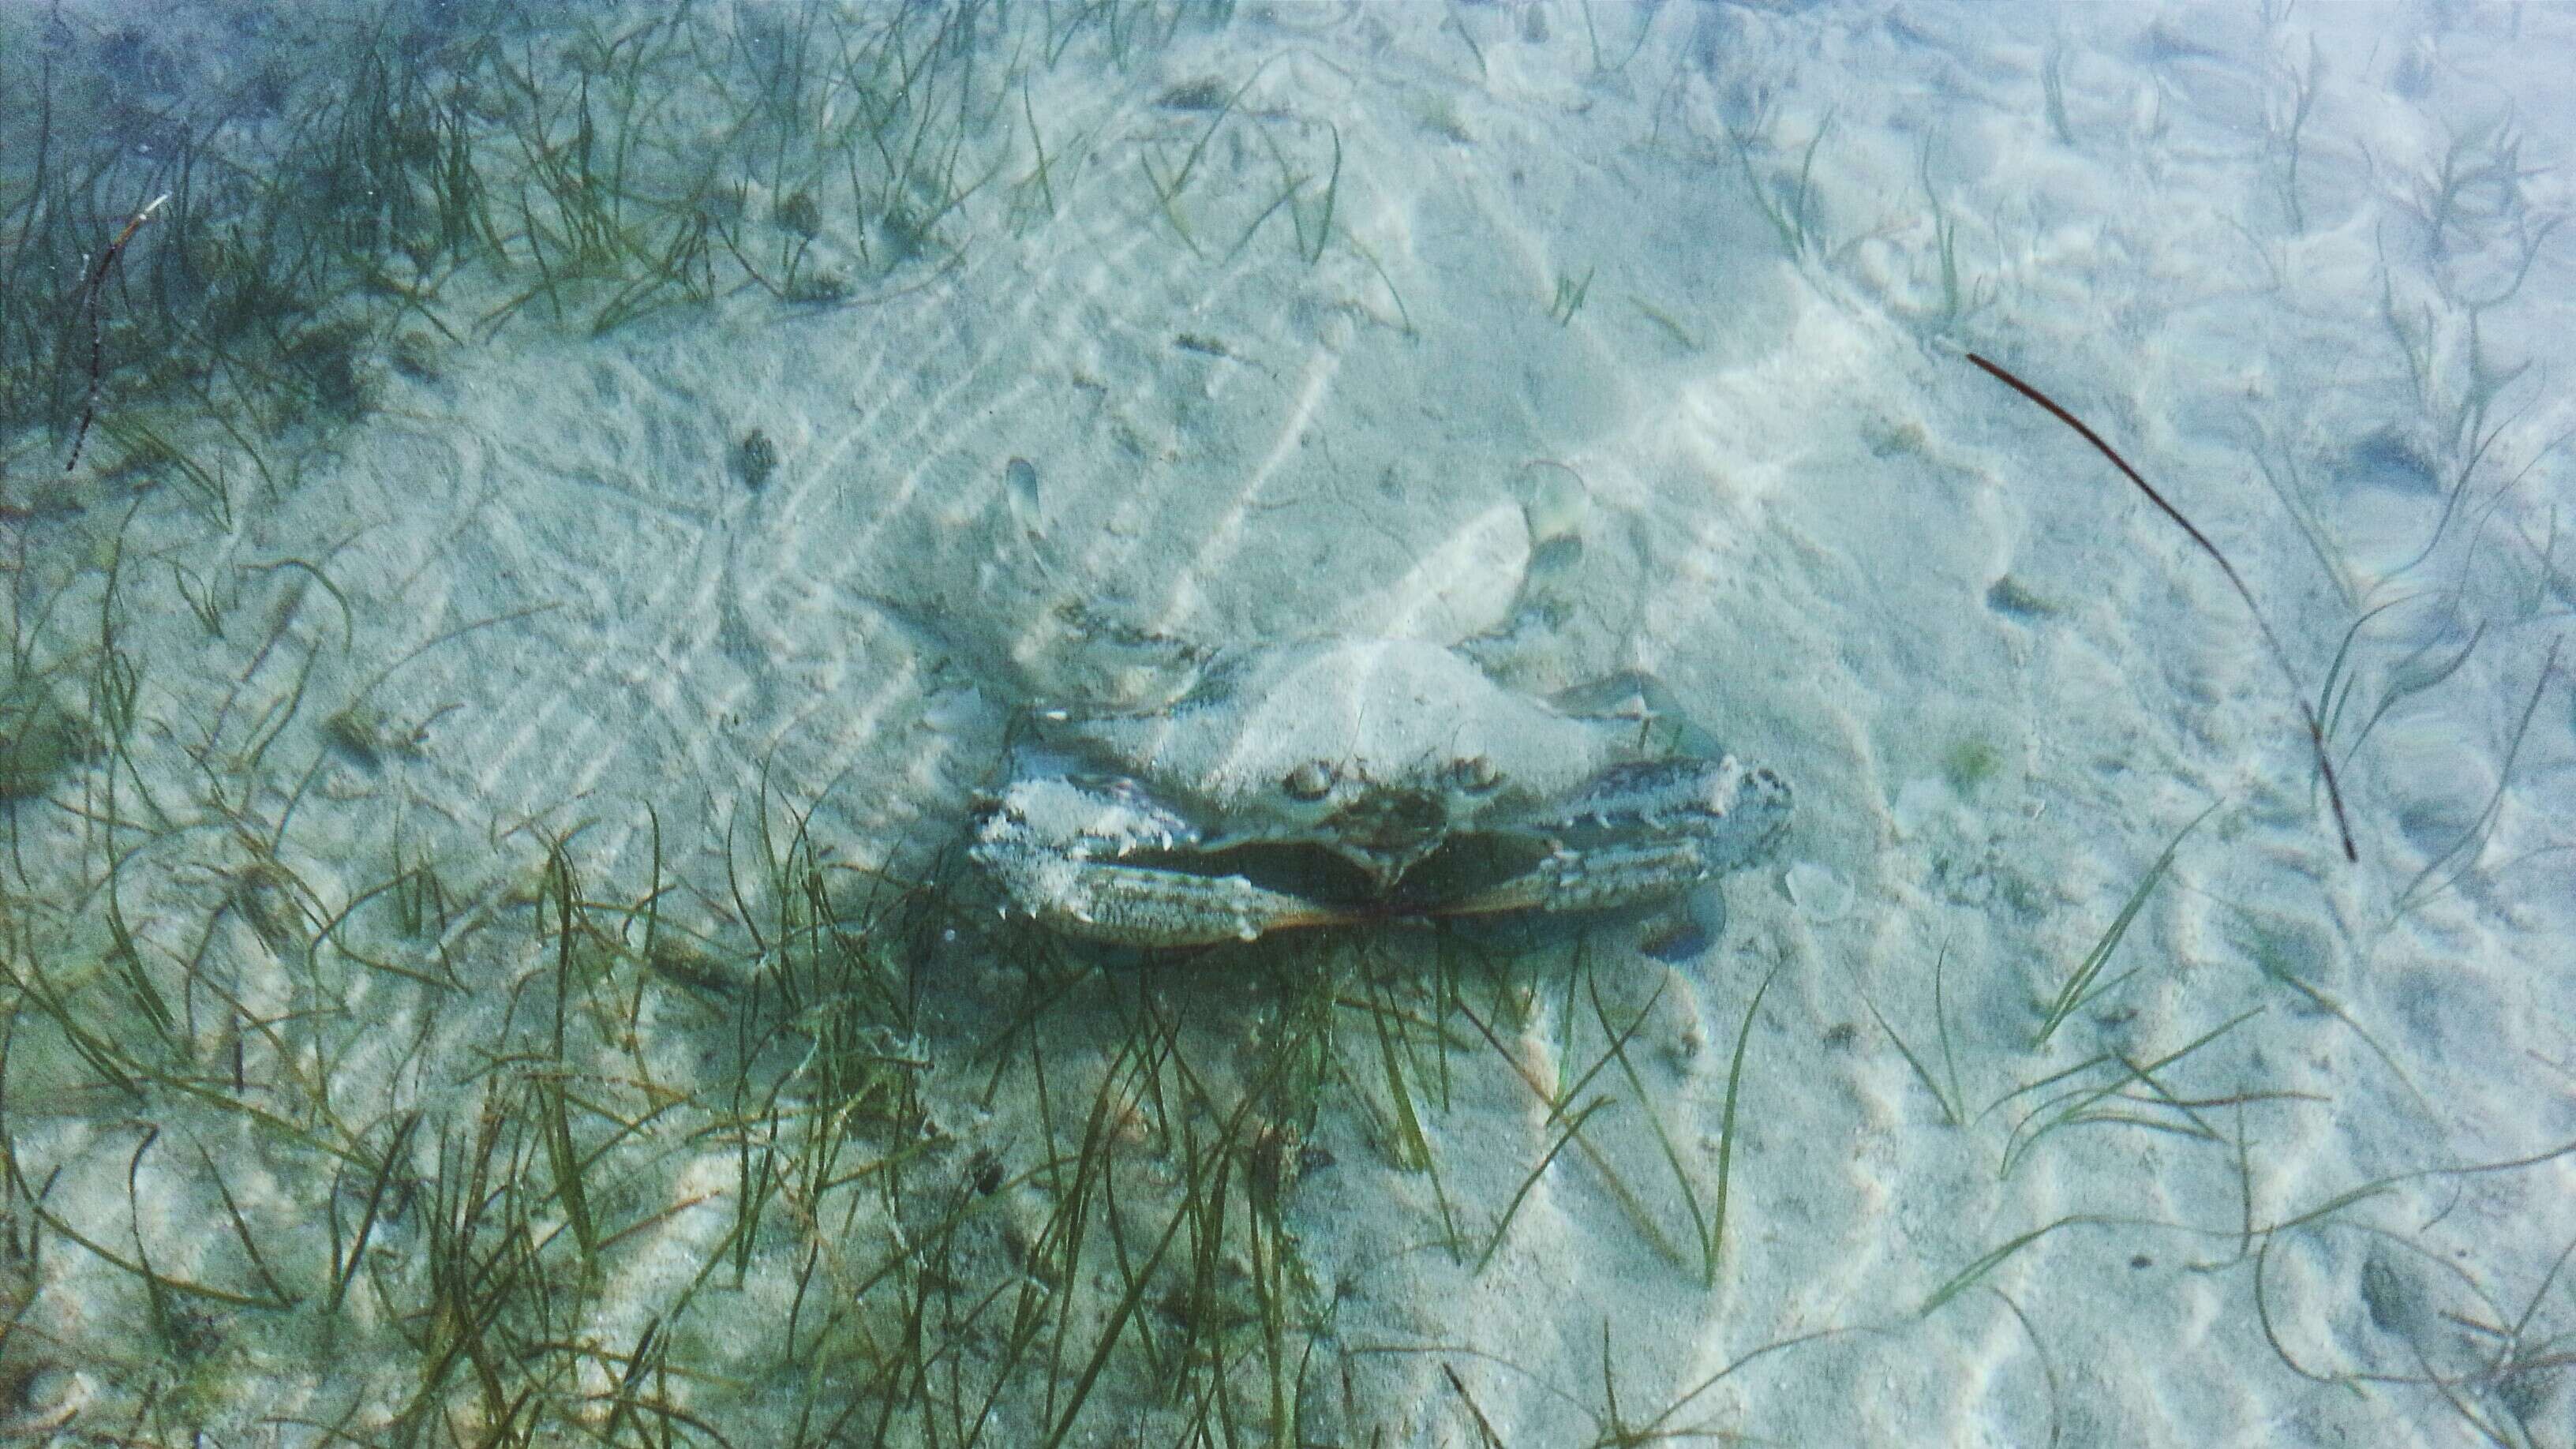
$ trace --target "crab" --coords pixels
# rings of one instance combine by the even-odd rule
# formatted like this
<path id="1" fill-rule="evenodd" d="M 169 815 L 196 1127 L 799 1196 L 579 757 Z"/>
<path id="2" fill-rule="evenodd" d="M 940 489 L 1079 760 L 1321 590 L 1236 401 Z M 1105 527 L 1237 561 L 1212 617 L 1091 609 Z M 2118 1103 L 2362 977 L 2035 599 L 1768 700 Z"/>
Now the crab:
<path id="1" fill-rule="evenodd" d="M 1189 692 L 1160 711 L 1037 709 L 1011 750 L 1002 786 L 980 804 L 969 853 L 998 881 L 1012 909 L 1068 936 L 1149 949 L 1213 945 L 1290 929 L 1531 912 L 1595 913 L 1662 901 L 1763 856 L 1784 830 L 1792 802 L 1786 781 L 1718 750 L 1671 710 L 1657 681 L 1634 673 L 1546 699 L 1505 687 L 1460 648 L 1398 639 L 1339 639 L 1231 647 L 1214 654 Z"/>

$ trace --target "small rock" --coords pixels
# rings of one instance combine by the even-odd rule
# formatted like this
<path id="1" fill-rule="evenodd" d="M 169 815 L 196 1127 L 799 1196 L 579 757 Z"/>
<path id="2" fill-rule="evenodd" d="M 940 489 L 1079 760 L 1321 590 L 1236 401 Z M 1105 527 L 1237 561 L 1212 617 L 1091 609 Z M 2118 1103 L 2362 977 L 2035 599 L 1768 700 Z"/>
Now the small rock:
<path id="1" fill-rule="evenodd" d="M 735 473 L 749 489 L 759 490 L 774 472 L 778 461 L 777 448 L 764 431 L 755 428 L 743 437 L 733 450 L 732 465 Z"/>

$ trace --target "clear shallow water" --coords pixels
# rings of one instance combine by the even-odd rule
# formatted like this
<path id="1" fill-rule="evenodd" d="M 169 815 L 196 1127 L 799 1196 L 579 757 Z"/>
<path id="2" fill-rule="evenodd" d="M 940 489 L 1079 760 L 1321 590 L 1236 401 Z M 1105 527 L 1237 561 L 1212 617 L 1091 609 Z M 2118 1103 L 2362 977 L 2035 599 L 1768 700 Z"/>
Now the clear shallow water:
<path id="1" fill-rule="evenodd" d="M 2554 366 L 2564 360 L 2562 35 L 2548 13 L 1627 9 L 1539 6 L 656 11 L 11 17 L 5 351 L 11 587 L 7 1383 L 19 1432 L 295 1441 L 665 1436 L 716 1441 L 1578 1443 L 1681 1430 L 1825 1442 L 2556 1442 L 2567 1419 L 2565 822 L 2570 744 Z M 1799 817 L 1778 855 L 1723 882 L 1724 930 L 1690 956 L 1660 919 L 1514 934 L 1302 933 L 1140 966 L 1007 922 L 957 846 L 1025 705 L 1168 698 L 1215 645 L 1379 636 L 1484 641 L 1511 688 L 1533 695 L 1645 670 L 1711 740 L 1794 781 Z M 2007 365 L 2098 427 L 2231 561 L 2281 645 L 2277 660 L 2222 572 L 2076 438 L 1963 360 Z M 2317 784 L 2302 700 L 2339 769 L 2356 862 Z"/>

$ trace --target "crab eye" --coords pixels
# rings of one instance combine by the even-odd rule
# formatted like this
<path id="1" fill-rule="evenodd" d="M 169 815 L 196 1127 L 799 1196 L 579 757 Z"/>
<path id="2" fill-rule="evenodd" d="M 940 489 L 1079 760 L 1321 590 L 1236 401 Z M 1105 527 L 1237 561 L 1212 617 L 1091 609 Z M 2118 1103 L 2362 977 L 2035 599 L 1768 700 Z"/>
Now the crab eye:
<path id="1" fill-rule="evenodd" d="M 1311 760 L 1292 769 L 1282 780 L 1282 786 L 1288 795 L 1298 800 L 1313 801 L 1322 799 L 1331 791 L 1337 772 L 1330 763 L 1319 760 Z"/>
<path id="2" fill-rule="evenodd" d="M 1486 793 L 1496 788 L 1501 782 L 1501 775 L 1491 761 L 1480 753 L 1457 759 L 1450 764 L 1450 780 L 1458 789 L 1471 793 Z"/>

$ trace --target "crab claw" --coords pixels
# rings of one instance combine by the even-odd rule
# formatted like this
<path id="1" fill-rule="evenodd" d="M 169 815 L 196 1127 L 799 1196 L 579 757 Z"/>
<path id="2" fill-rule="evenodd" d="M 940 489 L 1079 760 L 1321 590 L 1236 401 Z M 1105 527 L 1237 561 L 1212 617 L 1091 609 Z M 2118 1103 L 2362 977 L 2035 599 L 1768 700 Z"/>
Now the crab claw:
<path id="1" fill-rule="evenodd" d="M 1593 790 L 1545 820 L 1525 823 L 1523 833 L 1544 837 L 1551 848 L 1528 869 L 1468 894 L 1439 902 L 1434 915 L 1475 915 L 1527 910 L 1606 911 L 1673 897 L 1709 877 L 1753 861 L 1769 848 L 1786 826 L 1793 799 L 1788 783 L 1766 768 L 1746 769 L 1731 756 L 1715 761 L 1687 759 L 1631 766 L 1605 775 Z"/>
<path id="2" fill-rule="evenodd" d="M 1044 926 L 1065 934 L 1116 945 L 1153 949 L 1201 946 L 1252 940 L 1274 930 L 1350 923 L 1358 917 L 1291 894 L 1258 886 L 1239 875 L 1215 876 L 978 844 L 976 856 L 1000 879 L 1016 906 Z"/>
<path id="3" fill-rule="evenodd" d="M 1252 940 L 1272 930 L 1346 923 L 1356 918 L 1347 911 L 1253 883 L 1242 875 L 1199 873 L 1128 861 L 1125 857 L 1187 851 L 1199 842 L 1199 833 L 1177 815 L 1160 808 L 1122 781 L 1094 782 L 1053 779 L 1020 782 L 988 805 L 969 853 L 998 879 L 1015 908 L 1052 930 L 1092 940 L 1153 950 Z"/>

